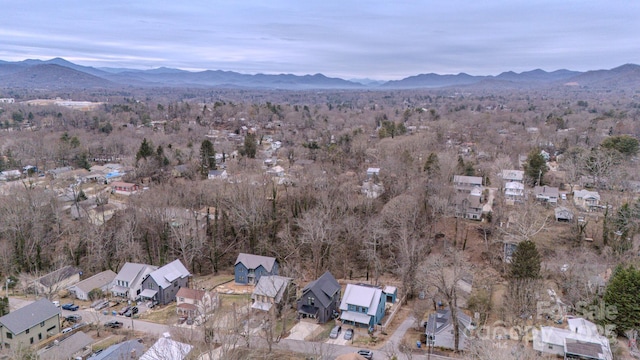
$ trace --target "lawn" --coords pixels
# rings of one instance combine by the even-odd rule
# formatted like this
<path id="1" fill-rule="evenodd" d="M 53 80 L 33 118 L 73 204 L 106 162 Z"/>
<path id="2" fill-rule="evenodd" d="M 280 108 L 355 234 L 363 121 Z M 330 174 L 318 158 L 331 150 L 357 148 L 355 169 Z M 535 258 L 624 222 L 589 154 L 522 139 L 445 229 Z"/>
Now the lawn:
<path id="1" fill-rule="evenodd" d="M 237 309 L 251 304 L 251 294 L 219 294 L 220 302 L 220 311 L 224 313 L 230 313 L 234 308 L 234 302 Z"/>
<path id="2" fill-rule="evenodd" d="M 176 308 L 176 304 L 175 302 L 168 305 L 161 307 L 158 306 L 145 312 L 140 315 L 140 319 L 164 325 L 172 323 L 177 320 Z"/>

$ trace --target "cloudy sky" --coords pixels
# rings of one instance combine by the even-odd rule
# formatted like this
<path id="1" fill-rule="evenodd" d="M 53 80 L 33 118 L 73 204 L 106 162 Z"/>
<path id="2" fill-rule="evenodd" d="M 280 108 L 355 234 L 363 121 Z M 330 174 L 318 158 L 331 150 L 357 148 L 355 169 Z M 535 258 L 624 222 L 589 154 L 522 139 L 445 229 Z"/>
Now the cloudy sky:
<path id="1" fill-rule="evenodd" d="M 149 69 L 163 66 L 192 70 L 227 70 L 245 73 L 267 73 L 322 74 L 345 78 L 398 79 L 416 74 L 433 72 L 443 74 L 464 72 L 474 75 L 494 75 L 510 70 L 518 72 L 541 68 L 548 71 L 564 68 L 580 71 L 611 68 L 627 63 L 640 63 L 640 1 L 626 0 L 464 0 L 384 0 L 261 0 L 183 0 L 128 0 L 89 1 L 85 0 L 0 0 L 0 60 L 15 61 L 31 58 L 46 59 L 61 57 L 81 65 Z"/>

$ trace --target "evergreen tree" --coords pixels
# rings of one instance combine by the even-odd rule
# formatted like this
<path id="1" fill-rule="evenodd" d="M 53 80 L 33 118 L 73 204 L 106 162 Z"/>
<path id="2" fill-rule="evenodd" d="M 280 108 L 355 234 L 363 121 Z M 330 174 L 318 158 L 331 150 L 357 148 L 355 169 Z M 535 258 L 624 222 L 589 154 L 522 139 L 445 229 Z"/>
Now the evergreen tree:
<path id="1" fill-rule="evenodd" d="M 151 141 L 147 141 L 145 137 L 136 155 L 136 161 L 138 161 L 141 159 L 146 159 L 154 154 L 153 146 Z"/>
<path id="2" fill-rule="evenodd" d="M 430 176 L 439 172 L 440 168 L 439 164 L 439 160 L 437 154 L 432 152 L 433 153 L 430 153 L 424 165 L 423 171 L 424 170 Z"/>
<path id="3" fill-rule="evenodd" d="M 535 279 L 540 278 L 541 260 L 540 255 L 535 244 L 529 239 L 518 244 L 516 249 L 513 254 L 511 264 L 509 271 L 509 277 L 512 279 Z"/>
<path id="4" fill-rule="evenodd" d="M 536 148 L 530 152 L 524 165 L 525 174 L 527 181 L 531 186 L 536 185 L 540 186 L 544 184 L 544 176 L 548 170 L 545 158 L 541 153 L 540 149 Z"/>
<path id="5" fill-rule="evenodd" d="M 249 133 L 245 136 L 244 143 L 244 153 L 247 157 L 251 158 L 255 158 L 257 151 L 257 147 L 256 138 L 254 134 Z"/>
<path id="6" fill-rule="evenodd" d="M 603 322 L 615 325 L 616 332 L 621 335 L 627 330 L 636 329 L 640 326 L 640 298 L 638 295 L 640 292 L 640 271 L 633 266 L 625 267 L 619 266 L 613 274 L 607 286 L 603 300 L 606 307 L 606 313 Z"/>
<path id="7" fill-rule="evenodd" d="M 209 170 L 215 170 L 216 168 L 215 152 L 213 144 L 208 140 L 204 140 L 201 144 L 200 152 L 201 164 L 201 170 L 203 174 L 207 174 Z"/>

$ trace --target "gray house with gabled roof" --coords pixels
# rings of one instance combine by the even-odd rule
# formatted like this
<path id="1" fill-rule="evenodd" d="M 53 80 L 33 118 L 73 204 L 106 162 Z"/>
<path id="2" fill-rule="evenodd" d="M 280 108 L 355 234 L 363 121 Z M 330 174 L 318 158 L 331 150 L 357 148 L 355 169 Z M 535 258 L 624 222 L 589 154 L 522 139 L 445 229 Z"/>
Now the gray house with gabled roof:
<path id="1" fill-rule="evenodd" d="M 87 359 L 91 360 L 109 360 L 136 359 L 140 355 L 144 354 L 145 346 L 138 340 L 130 340 L 124 342 L 113 345 L 104 350 L 98 354 L 93 355 Z"/>
<path id="2" fill-rule="evenodd" d="M 38 343 L 60 332 L 60 309 L 47 299 L 41 299 L 37 301 L 12 312 L 4 316 L 0 317 L 0 340 L 3 349 L 14 349 L 25 348 Z"/>
<path id="3" fill-rule="evenodd" d="M 449 308 L 439 309 L 434 313 L 429 315 L 425 332 L 428 346 L 443 348 L 455 350 L 455 340 L 453 328 L 451 312 Z M 457 308 L 457 316 L 459 336 L 458 350 L 465 350 L 469 345 L 469 341 L 470 333 L 474 326 L 471 318 Z"/>
<path id="4" fill-rule="evenodd" d="M 297 310 L 301 317 L 308 317 L 317 319 L 317 323 L 325 323 L 333 318 L 338 311 L 340 303 L 341 293 L 341 286 L 330 272 L 328 271 L 317 279 L 311 282 L 302 289 L 302 294 L 297 301 Z"/>
<path id="5" fill-rule="evenodd" d="M 234 266 L 234 270 L 235 282 L 239 284 L 248 284 L 253 285 L 257 284 L 261 276 L 266 275 L 278 275 L 279 265 L 276 258 L 243 253 L 240 253 L 238 256 Z"/>
<path id="6" fill-rule="evenodd" d="M 178 290 L 183 287 L 188 287 L 188 283 L 189 279 L 192 275 L 178 259 L 150 273 L 142 282 L 142 291 L 140 295 L 142 298 L 156 301 L 160 304 L 164 305 L 175 300 Z"/>

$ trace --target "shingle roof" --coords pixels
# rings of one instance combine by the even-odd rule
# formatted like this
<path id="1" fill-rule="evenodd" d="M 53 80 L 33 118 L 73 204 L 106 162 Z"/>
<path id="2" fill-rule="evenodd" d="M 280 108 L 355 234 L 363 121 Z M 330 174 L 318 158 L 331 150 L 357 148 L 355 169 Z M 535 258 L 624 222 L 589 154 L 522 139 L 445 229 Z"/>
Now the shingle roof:
<path id="1" fill-rule="evenodd" d="M 261 295 L 266 296 L 270 298 L 274 298 L 276 303 L 280 302 L 287 286 L 292 280 L 291 278 L 284 277 L 276 275 L 272 275 L 270 276 L 261 276 L 256 286 L 252 295 L 252 299 L 256 295 Z"/>
<path id="2" fill-rule="evenodd" d="M 93 343 L 93 339 L 85 333 L 80 331 L 70 336 L 59 343 L 59 345 L 42 352 L 38 358 L 42 360 L 50 360 L 69 359 L 77 352 L 81 350 L 85 347 Z"/>
<path id="3" fill-rule="evenodd" d="M 172 282 L 177 279 L 187 277 L 192 275 L 181 262 L 178 258 L 172 262 L 152 272 L 149 276 L 151 276 L 160 287 L 164 289 L 171 285 Z"/>
<path id="4" fill-rule="evenodd" d="M 14 334 L 19 334 L 28 329 L 55 316 L 60 314 L 60 309 L 47 299 L 41 299 L 37 301 L 8 314 L 4 316 L 0 317 L 0 324 L 1 324 Z"/>
<path id="5" fill-rule="evenodd" d="M 110 284 L 116 276 L 116 273 L 110 270 L 106 270 L 90 277 L 84 280 L 79 282 L 73 286 L 87 293 L 96 288 L 101 288 L 106 285 Z"/>
<path id="6" fill-rule="evenodd" d="M 448 308 L 436 310 L 436 313 L 430 314 L 428 320 L 426 331 L 426 334 L 436 334 L 443 330 L 445 327 L 451 323 L 451 312 Z M 459 326 L 469 327 L 471 323 L 471 318 L 460 310 L 458 308 L 457 314 Z"/>
<path id="7" fill-rule="evenodd" d="M 47 287 L 54 285 L 60 281 L 68 278 L 74 275 L 82 272 L 81 270 L 75 267 L 71 266 L 65 266 L 61 268 L 51 272 L 38 278 L 38 282 Z"/>
<path id="8" fill-rule="evenodd" d="M 326 308 L 331 305 L 331 300 L 335 293 L 341 289 L 341 287 L 332 274 L 328 271 L 321 276 L 317 279 L 311 282 L 303 288 L 302 292 L 303 294 L 310 290 L 316 295 L 318 301 Z"/>
<path id="9" fill-rule="evenodd" d="M 134 351 L 136 355 L 140 355 L 144 353 L 144 345 L 137 340 L 130 340 L 125 342 L 113 345 L 103 351 L 99 354 L 90 357 L 89 360 L 119 360 L 126 359 L 131 356 Z"/>
<path id="10" fill-rule="evenodd" d="M 117 280 L 127 281 L 130 285 L 137 278 L 141 271 L 147 267 L 153 268 L 154 271 L 159 267 L 150 265 L 137 263 L 132 263 L 126 262 L 122 267 L 115 278 Z"/>
<path id="11" fill-rule="evenodd" d="M 234 265 L 240 263 L 242 263 L 248 269 L 256 269 L 261 265 L 269 272 L 271 272 L 276 261 L 276 259 L 272 257 L 269 257 L 257 255 L 242 253 L 240 252 Z"/>
<path id="12" fill-rule="evenodd" d="M 176 297 L 181 297 L 185 298 L 198 300 L 202 300 L 206 292 L 202 290 L 187 288 L 184 287 L 179 289 L 176 295 Z"/>

